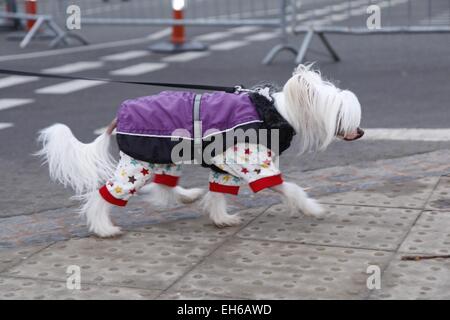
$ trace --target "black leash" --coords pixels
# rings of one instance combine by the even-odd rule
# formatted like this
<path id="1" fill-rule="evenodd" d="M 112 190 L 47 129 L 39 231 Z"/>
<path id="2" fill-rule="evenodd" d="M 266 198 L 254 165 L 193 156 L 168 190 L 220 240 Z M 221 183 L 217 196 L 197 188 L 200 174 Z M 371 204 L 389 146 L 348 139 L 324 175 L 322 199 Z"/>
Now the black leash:
<path id="1" fill-rule="evenodd" d="M 235 86 L 233 87 L 205 85 L 189 84 L 172 83 L 156 82 L 133 81 L 117 80 L 103 78 L 85 77 L 78 77 L 45 73 L 41 73 L 22 71 L 0 69 L 0 74 L 14 75 L 25 76 L 30 76 L 46 78 L 62 79 L 71 80 L 78 80 L 99 81 L 111 83 L 133 84 L 138 85 L 157 86 L 175 88 L 194 89 L 198 90 L 217 91 L 223 91 L 229 93 L 234 93 L 239 90 L 244 88 L 241 86 Z"/>

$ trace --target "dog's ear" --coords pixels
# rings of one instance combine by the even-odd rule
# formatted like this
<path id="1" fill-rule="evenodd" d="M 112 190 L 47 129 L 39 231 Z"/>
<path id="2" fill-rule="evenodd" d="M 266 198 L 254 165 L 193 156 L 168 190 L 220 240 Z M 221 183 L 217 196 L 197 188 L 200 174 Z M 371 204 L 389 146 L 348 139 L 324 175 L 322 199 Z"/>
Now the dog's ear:
<path id="1" fill-rule="evenodd" d="M 321 84 L 322 81 L 319 73 L 311 70 L 311 65 L 299 65 L 295 70 L 292 77 L 287 81 L 283 89 L 288 105 L 293 108 L 300 108 L 306 111 L 311 111 L 316 102 L 317 94 L 317 89 Z"/>
<path id="2" fill-rule="evenodd" d="M 301 138 L 301 148 L 302 152 L 309 150 L 317 149 L 318 147 L 325 138 L 326 134 L 321 113 L 324 112 L 318 107 L 319 95 L 322 81 L 320 76 L 316 71 L 311 71 L 309 66 L 300 65 L 295 71 L 292 77 L 286 83 L 283 89 L 286 105 L 286 112 L 288 116 L 288 120 L 294 128 Z"/>
<path id="3" fill-rule="evenodd" d="M 342 100 L 342 111 L 340 114 L 342 127 L 344 131 L 349 132 L 353 131 L 360 125 L 361 117 L 361 106 L 359 101 L 356 95 L 352 91 L 348 90 L 344 90 L 339 93 Z"/>

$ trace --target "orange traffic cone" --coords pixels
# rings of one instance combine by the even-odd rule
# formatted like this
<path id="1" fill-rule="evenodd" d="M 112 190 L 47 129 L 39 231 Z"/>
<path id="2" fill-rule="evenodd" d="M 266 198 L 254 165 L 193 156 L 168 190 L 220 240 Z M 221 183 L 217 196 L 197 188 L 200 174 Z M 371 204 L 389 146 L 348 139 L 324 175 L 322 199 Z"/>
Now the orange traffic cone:
<path id="1" fill-rule="evenodd" d="M 181 24 L 177 24 L 172 26 L 172 33 L 170 42 L 164 42 L 155 44 L 150 46 L 149 50 L 156 52 L 163 53 L 175 53 L 187 51 L 203 51 L 208 48 L 203 44 L 198 42 L 187 42 L 185 35 L 185 26 Z M 184 14 L 185 0 L 172 0 L 173 18 L 175 20 L 184 20 Z"/>
<path id="2" fill-rule="evenodd" d="M 37 1 L 35 0 L 25 0 L 25 13 L 32 15 L 36 15 L 37 13 Z M 36 20 L 27 20 L 26 24 L 26 28 L 28 32 L 33 26 L 35 24 Z"/>

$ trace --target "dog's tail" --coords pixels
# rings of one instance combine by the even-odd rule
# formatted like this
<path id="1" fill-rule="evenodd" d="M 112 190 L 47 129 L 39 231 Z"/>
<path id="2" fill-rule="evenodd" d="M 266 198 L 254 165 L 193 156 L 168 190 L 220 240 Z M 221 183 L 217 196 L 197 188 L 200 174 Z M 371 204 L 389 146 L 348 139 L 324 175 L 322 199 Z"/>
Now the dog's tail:
<path id="1" fill-rule="evenodd" d="M 85 144 L 76 139 L 69 127 L 63 124 L 55 124 L 40 131 L 38 141 L 43 145 L 41 150 L 35 154 L 41 157 L 44 162 L 48 164 L 51 179 L 61 183 L 65 186 L 70 186 L 79 195 L 95 190 L 111 176 L 115 169 L 115 161 L 109 151 L 112 130 L 115 128 L 115 120 L 108 129 L 91 143 Z"/>

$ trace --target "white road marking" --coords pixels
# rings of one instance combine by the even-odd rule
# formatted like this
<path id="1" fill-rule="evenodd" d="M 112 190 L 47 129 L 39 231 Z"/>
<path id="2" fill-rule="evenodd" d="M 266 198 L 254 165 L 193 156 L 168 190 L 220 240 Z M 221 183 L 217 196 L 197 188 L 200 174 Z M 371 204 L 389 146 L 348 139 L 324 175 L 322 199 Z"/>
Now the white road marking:
<path id="1" fill-rule="evenodd" d="M 67 82 L 66 82 L 46 87 L 38 89 L 35 92 L 38 94 L 66 94 L 74 92 L 103 84 L 106 82 L 99 81 L 79 80 L 72 80 Z"/>
<path id="2" fill-rule="evenodd" d="M 142 50 L 134 50 L 130 51 L 127 51 L 119 53 L 109 55 L 101 57 L 100 59 L 102 60 L 109 61 L 124 61 L 138 58 L 146 56 L 150 54 L 148 51 Z"/>
<path id="3" fill-rule="evenodd" d="M 450 141 L 450 129 L 431 129 L 409 128 L 390 129 L 382 128 L 376 128 L 372 129 L 365 129 L 365 134 L 363 139 L 372 140 L 382 140 L 405 141 L 428 141 L 433 142 L 446 141 Z"/>
<path id="4" fill-rule="evenodd" d="M 241 26 L 243 27 L 238 27 L 230 29 L 229 31 L 233 33 L 239 34 L 248 33 L 252 33 L 261 30 L 261 27 L 253 26 Z"/>
<path id="5" fill-rule="evenodd" d="M 210 50 L 217 51 L 222 51 L 231 50 L 244 46 L 248 44 L 248 42 L 244 41 L 237 41 L 232 40 L 228 41 L 212 45 L 211 47 L 210 45 Z"/>
<path id="6" fill-rule="evenodd" d="M 115 70 L 110 72 L 111 75 L 128 76 L 133 76 L 140 75 L 151 72 L 159 70 L 164 68 L 167 67 L 167 63 L 141 63 L 139 64 Z"/>
<path id="7" fill-rule="evenodd" d="M 94 129 L 94 134 L 99 135 L 103 134 L 106 131 L 107 127 L 107 126 L 99 128 L 95 130 Z M 116 129 L 114 129 L 112 133 L 112 135 L 116 135 Z"/>
<path id="8" fill-rule="evenodd" d="M 333 21 L 343 21 L 349 18 L 349 17 L 348 13 L 343 13 L 341 14 L 336 14 L 329 16 L 330 20 Z"/>
<path id="9" fill-rule="evenodd" d="M 0 130 L 9 128 L 14 126 L 14 124 L 12 123 L 1 123 L 0 121 Z"/>
<path id="10" fill-rule="evenodd" d="M 195 40 L 200 41 L 213 41 L 223 39 L 231 36 L 233 34 L 229 32 L 224 31 L 226 32 L 217 32 L 209 33 L 197 36 L 196 38 L 195 36 Z"/>
<path id="11" fill-rule="evenodd" d="M 265 41 L 279 37 L 279 34 L 276 32 L 261 32 L 263 33 L 258 33 L 253 35 L 247 36 L 245 39 L 249 41 Z"/>
<path id="12" fill-rule="evenodd" d="M 12 108 L 27 104 L 34 102 L 34 100 L 32 99 L 14 99 L 10 98 L 12 99 L 0 99 L 0 110 L 3 110 Z"/>
<path id="13" fill-rule="evenodd" d="M 99 61 L 78 61 L 80 62 L 71 63 L 56 67 L 54 67 L 42 70 L 42 72 L 46 73 L 61 74 L 65 74 L 83 71 L 93 69 L 99 68 L 103 66 L 103 63 Z"/>
<path id="14" fill-rule="evenodd" d="M 210 52 L 187 52 L 174 55 L 163 58 L 162 61 L 167 62 L 186 62 L 200 58 L 205 57 L 210 55 Z"/>
<path id="15" fill-rule="evenodd" d="M 0 89 L 6 88 L 9 87 L 16 85 L 22 84 L 35 81 L 39 79 L 38 77 L 22 76 L 10 76 L 0 79 Z"/>
<path id="16" fill-rule="evenodd" d="M 42 51 L 29 53 L 0 56 L 0 62 L 39 58 L 65 54 L 71 54 L 79 52 L 84 52 L 117 47 L 133 45 L 161 39 L 171 34 L 171 28 L 165 28 L 146 37 L 124 40 L 110 42 L 91 45 L 68 48 L 59 49 Z"/>

